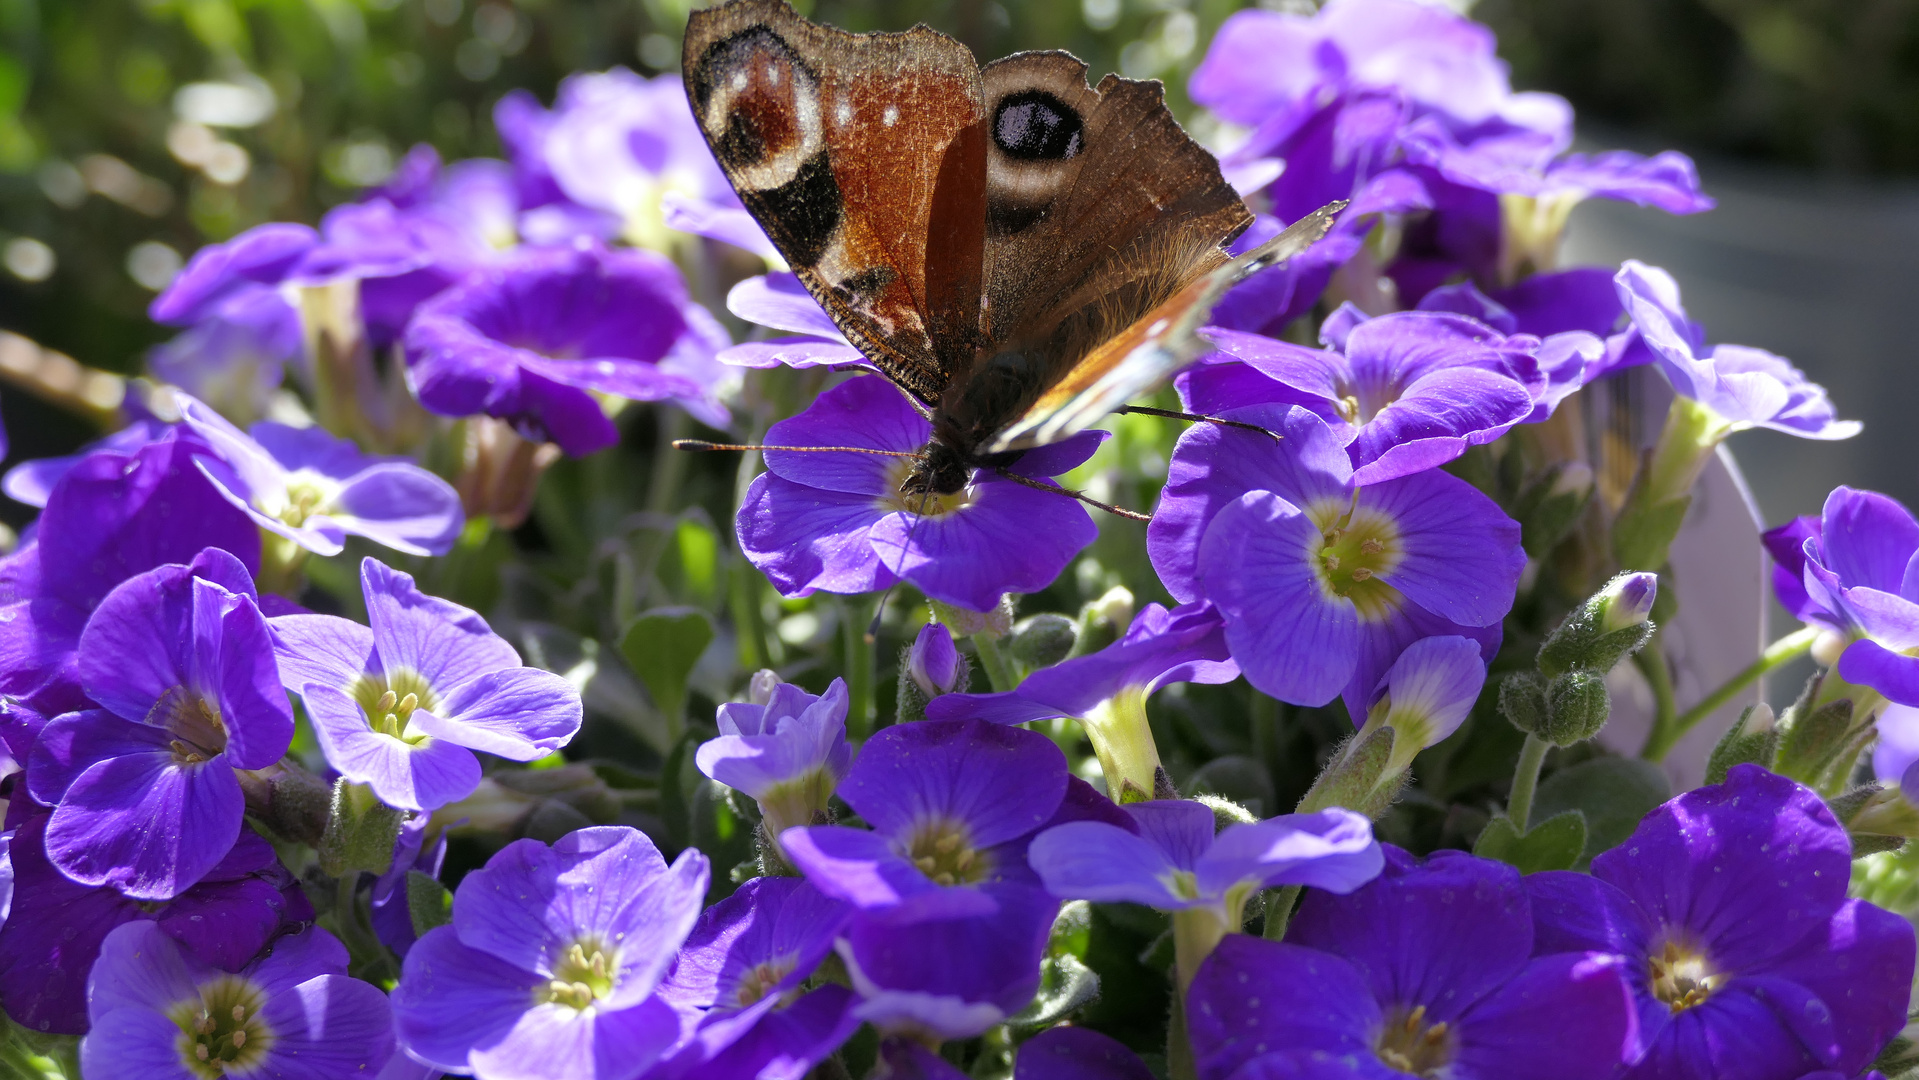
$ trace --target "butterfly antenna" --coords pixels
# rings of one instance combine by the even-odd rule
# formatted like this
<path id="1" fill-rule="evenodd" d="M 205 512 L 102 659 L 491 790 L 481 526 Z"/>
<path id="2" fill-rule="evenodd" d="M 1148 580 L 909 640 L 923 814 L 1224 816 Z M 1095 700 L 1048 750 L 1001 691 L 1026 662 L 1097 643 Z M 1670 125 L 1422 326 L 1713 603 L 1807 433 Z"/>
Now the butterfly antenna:
<path id="1" fill-rule="evenodd" d="M 1099 501 L 1079 491 L 1068 489 L 1008 471 L 1004 467 L 994 470 L 1002 477 L 1031 488 L 1073 498 L 1086 504 L 1120 517 L 1143 522 L 1150 522 L 1152 516 Z"/>
<path id="2" fill-rule="evenodd" d="M 919 453 L 848 446 L 789 446 L 750 444 L 726 444 L 694 439 L 677 439 L 670 444 L 676 449 L 691 452 L 730 451 L 840 452 L 860 453 L 918 460 L 923 456 Z"/>
<path id="3" fill-rule="evenodd" d="M 1140 406 L 1124 405 L 1115 410 L 1117 413 L 1147 415 L 1191 422 L 1202 422 L 1254 432 L 1269 436 L 1277 441 L 1283 438 L 1280 434 L 1269 429 L 1250 423 L 1235 421 L 1212 415 L 1191 413 Z"/>

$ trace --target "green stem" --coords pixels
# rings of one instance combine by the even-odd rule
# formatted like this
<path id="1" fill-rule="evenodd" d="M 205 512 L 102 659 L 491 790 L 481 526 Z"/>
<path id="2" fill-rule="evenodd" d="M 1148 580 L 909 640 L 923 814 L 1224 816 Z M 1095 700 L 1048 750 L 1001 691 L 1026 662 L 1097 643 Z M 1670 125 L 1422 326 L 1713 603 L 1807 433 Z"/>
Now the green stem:
<path id="1" fill-rule="evenodd" d="M 774 666 L 775 656 L 760 602 L 762 581 L 759 571 L 749 563 L 736 546 L 735 553 L 738 557 L 732 579 L 730 603 L 738 637 L 741 662 L 749 672 Z M 733 505 L 733 520 L 737 520 L 740 507 L 744 504 L 749 487 L 759 473 L 760 455 L 757 451 L 743 452 L 736 472 Z M 756 443 L 763 437 L 764 428 L 756 422 L 749 435 L 749 442 Z"/>
<path id="2" fill-rule="evenodd" d="M 1765 649 L 1753 663 L 1733 676 L 1699 702 L 1664 726 L 1655 725 L 1640 756 L 1659 763 L 1673 746 L 1695 726 L 1765 674 L 1807 653 L 1817 637 L 1817 631 L 1810 626 L 1777 640 Z"/>
<path id="3" fill-rule="evenodd" d="M 1552 744 L 1529 733 L 1517 763 L 1507 809 L 1508 816 L 1522 835 L 1527 831 L 1534 797 L 1543 760 Z"/>
<path id="4" fill-rule="evenodd" d="M 1292 912 L 1303 889 L 1302 885 L 1292 884 L 1269 891 L 1265 897 L 1265 921 L 1263 935 L 1268 940 L 1283 940 Z"/>
<path id="5" fill-rule="evenodd" d="M 1633 656 L 1633 662 L 1645 678 L 1654 698 L 1654 716 L 1642 757 L 1656 761 L 1680 738 L 1674 731 L 1677 721 L 1676 701 L 1669 668 L 1664 656 L 1662 635 L 1656 633 L 1647 645 Z"/>
<path id="6" fill-rule="evenodd" d="M 1125 688 L 1087 713 L 1081 720 L 1101 767 L 1109 796 L 1114 802 L 1122 804 L 1152 800 L 1155 796 L 1161 764 L 1145 707 L 1145 692 L 1139 688 Z"/>
<path id="7" fill-rule="evenodd" d="M 878 598 L 868 597 L 852 597 L 841 602 L 842 636 L 844 648 L 849 705 L 847 721 L 848 735 L 855 740 L 863 739 L 872 732 L 874 720 L 875 644 L 865 636 L 872 618 Z"/>
<path id="8" fill-rule="evenodd" d="M 1018 682 L 1010 664 L 997 645 L 998 636 L 987 630 L 971 636 L 992 690 L 996 692 L 1006 692 L 1016 689 Z"/>
<path id="9" fill-rule="evenodd" d="M 688 454 L 674 448 L 672 442 L 687 436 L 691 430 L 691 419 L 678 408 L 664 407 L 659 414 L 659 432 L 644 510 L 660 514 L 671 514 L 688 469 Z"/>

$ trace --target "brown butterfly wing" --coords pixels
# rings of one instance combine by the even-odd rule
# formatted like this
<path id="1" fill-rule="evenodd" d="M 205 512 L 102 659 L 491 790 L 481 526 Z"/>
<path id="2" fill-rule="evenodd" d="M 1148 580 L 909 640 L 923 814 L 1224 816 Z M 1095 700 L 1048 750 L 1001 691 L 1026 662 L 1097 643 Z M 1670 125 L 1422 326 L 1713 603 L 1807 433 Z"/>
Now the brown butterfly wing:
<path id="1" fill-rule="evenodd" d="M 923 26 L 902 33 L 854 34 L 808 22 L 781 0 L 737 0 L 692 14 L 685 40 L 683 70 L 694 114 L 729 180 L 788 262 L 848 338 L 891 379 L 930 408 L 979 346 L 984 249 L 987 145 L 979 68 L 965 45 Z"/>

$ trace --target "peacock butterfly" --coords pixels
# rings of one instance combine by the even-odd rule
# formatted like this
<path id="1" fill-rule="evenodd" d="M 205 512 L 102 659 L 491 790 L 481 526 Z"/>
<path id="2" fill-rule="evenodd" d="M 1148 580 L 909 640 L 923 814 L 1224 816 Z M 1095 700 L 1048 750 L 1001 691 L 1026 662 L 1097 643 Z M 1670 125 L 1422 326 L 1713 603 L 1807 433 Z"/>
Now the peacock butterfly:
<path id="1" fill-rule="evenodd" d="M 803 19 L 783 0 L 733 0 L 692 14 L 684 41 L 683 76 L 695 117 L 726 176 L 798 276 L 854 346 L 931 415 L 934 436 L 901 487 L 904 492 L 950 494 L 964 488 L 973 467 L 1001 467 L 1023 449 L 1065 439 L 1159 383 L 1206 348 L 1195 334 L 1220 294 L 1247 275 L 1299 253 L 1324 235 L 1342 204 L 1327 206 L 1237 259 L 1225 250 L 1254 220 L 1211 155 L 1186 135 L 1164 104 L 1161 83 L 1109 76 L 1089 87 L 1084 63 L 1064 52 L 1026 52 L 980 66 L 963 43 L 922 25 L 901 33 L 854 34 Z"/>

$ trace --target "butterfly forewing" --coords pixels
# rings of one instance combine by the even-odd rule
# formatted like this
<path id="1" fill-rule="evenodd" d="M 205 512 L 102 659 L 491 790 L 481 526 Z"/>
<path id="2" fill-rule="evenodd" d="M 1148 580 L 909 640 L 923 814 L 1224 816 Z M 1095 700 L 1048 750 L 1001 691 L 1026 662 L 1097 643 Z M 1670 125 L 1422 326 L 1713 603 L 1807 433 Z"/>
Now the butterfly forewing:
<path id="1" fill-rule="evenodd" d="M 903 33 L 856 35 L 803 20 L 780 0 L 740 0 L 693 14 L 685 40 L 684 69 L 693 111 L 718 160 L 741 197 L 798 275 L 851 341 L 893 380 L 930 407 L 979 344 L 984 248 L 987 135 L 978 66 L 961 43 L 922 26 Z"/>

